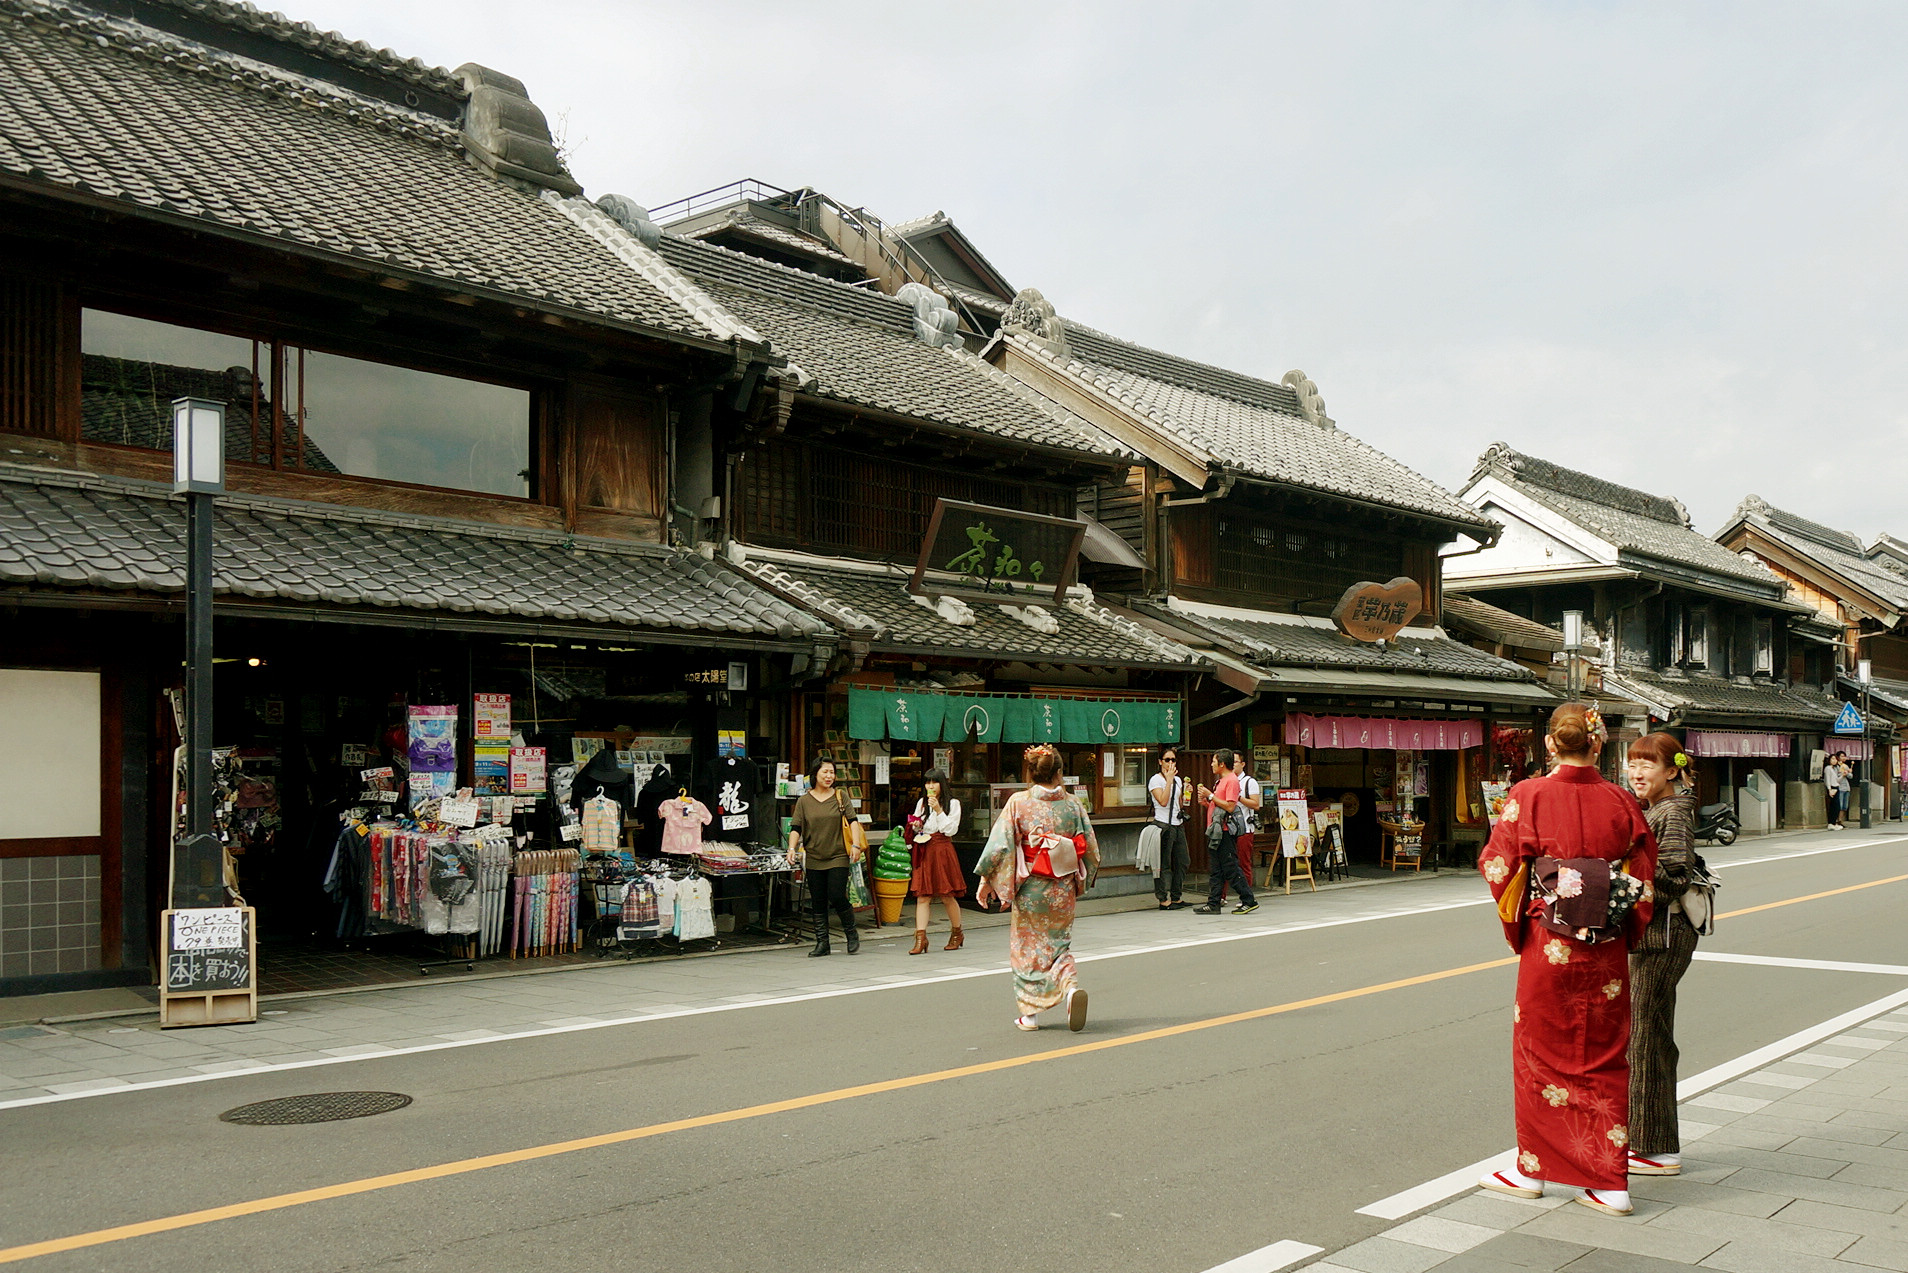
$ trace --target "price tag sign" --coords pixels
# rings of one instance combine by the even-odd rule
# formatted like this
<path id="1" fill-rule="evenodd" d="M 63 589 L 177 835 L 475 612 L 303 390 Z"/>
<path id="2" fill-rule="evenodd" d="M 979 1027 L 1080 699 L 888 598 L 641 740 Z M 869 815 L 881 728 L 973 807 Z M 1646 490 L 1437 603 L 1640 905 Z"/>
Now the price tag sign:
<path id="1" fill-rule="evenodd" d="M 437 816 L 438 820 L 448 825 L 467 828 L 475 828 L 479 819 L 479 801 L 474 798 L 447 797 L 440 802 Z"/>

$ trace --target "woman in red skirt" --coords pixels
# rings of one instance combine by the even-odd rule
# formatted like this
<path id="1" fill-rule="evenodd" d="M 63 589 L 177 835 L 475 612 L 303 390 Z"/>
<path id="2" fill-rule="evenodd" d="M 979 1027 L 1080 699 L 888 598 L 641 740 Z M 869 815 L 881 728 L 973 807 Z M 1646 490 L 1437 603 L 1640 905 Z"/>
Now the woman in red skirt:
<path id="1" fill-rule="evenodd" d="M 1596 764 L 1607 734 L 1596 708 L 1566 702 L 1552 713 L 1545 746 L 1557 763 L 1552 774 L 1513 786 L 1478 866 L 1496 898 L 1507 941 L 1520 956 L 1512 1030 L 1517 1157 L 1512 1168 L 1488 1174 L 1478 1182 L 1486 1189 L 1522 1197 L 1540 1197 L 1547 1183 L 1578 1186 L 1586 1191 L 1576 1201 L 1607 1214 L 1629 1215 L 1628 1164 L 1630 991 L 1629 956 L 1650 917 L 1657 845 L 1635 798 L 1600 775 Z M 1638 897 L 1624 929 L 1612 935 L 1595 931 L 1610 913 L 1604 900 L 1620 888 Z M 1637 884 L 1614 879 L 1618 870 Z M 1544 920 L 1547 889 L 1551 914 Z"/>
<path id="2" fill-rule="evenodd" d="M 957 900 L 967 891 L 952 837 L 958 833 L 962 811 L 959 800 L 947 796 L 948 778 L 944 770 L 931 769 L 923 779 L 924 794 L 909 822 L 914 838 L 911 890 L 916 896 L 915 941 L 909 955 L 925 953 L 928 948 L 927 930 L 932 902 L 938 899 L 946 908 L 951 930 L 945 950 L 952 951 L 962 948 L 964 937 Z"/>

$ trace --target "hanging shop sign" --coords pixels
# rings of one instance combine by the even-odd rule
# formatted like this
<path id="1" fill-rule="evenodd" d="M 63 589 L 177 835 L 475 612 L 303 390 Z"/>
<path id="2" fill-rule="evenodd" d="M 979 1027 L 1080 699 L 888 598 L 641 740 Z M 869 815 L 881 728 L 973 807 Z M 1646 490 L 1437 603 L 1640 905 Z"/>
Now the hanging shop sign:
<path id="1" fill-rule="evenodd" d="M 952 595 L 988 601 L 1060 605 L 1070 581 L 1087 527 L 1084 521 L 1026 513 L 992 506 L 937 499 L 908 590 L 921 595 Z M 926 581 L 929 570 L 958 576 L 960 582 Z"/>
<path id="2" fill-rule="evenodd" d="M 1459 750 L 1483 745 L 1483 722 L 1472 720 L 1423 720 L 1321 716 L 1293 713 L 1284 718 L 1284 741 L 1288 744 L 1331 749 L 1370 748 L 1385 750 Z"/>
<path id="3" fill-rule="evenodd" d="M 849 737 L 853 739 L 934 742 L 1113 744 L 1143 745 L 1181 742 L 1183 704 L 1177 700 L 1049 698 L 997 695 L 957 695 L 896 689 L 849 689 Z"/>
<path id="4" fill-rule="evenodd" d="M 507 694 L 475 694 L 473 704 L 472 738 L 479 741 L 500 740 L 508 741 L 512 733 L 511 696 Z"/>
<path id="5" fill-rule="evenodd" d="M 1332 621 L 1342 633 L 1362 642 L 1373 643 L 1389 641 L 1419 613 L 1422 607 L 1422 590 L 1414 579 L 1399 576 L 1384 584 L 1360 582 L 1347 589 L 1331 613 Z"/>
<path id="6" fill-rule="evenodd" d="M 248 1023 L 257 1020 L 255 911 L 249 907 L 170 909 L 163 912 L 161 936 L 164 979 L 160 987 L 160 1027 Z"/>

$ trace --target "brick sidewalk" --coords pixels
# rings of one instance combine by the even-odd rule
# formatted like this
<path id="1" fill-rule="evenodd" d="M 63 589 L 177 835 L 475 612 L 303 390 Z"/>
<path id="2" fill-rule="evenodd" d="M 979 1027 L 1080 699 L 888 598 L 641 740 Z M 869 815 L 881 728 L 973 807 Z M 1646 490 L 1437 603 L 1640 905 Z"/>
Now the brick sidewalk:
<path id="1" fill-rule="evenodd" d="M 1558 1188 L 1542 1199 L 1523 1201 L 1481 1190 L 1306 1266 L 1308 1273 L 1537 1273 L 1659 1273 L 1696 1267 L 1746 1273 L 1823 1273 L 1856 1269 L 1908 1269 L 1908 1007 L 1881 1016 L 1683 1103 L 1683 1173 L 1677 1177 L 1630 1177 L 1635 1216 L 1601 1216 L 1570 1201 L 1579 1190 Z"/>

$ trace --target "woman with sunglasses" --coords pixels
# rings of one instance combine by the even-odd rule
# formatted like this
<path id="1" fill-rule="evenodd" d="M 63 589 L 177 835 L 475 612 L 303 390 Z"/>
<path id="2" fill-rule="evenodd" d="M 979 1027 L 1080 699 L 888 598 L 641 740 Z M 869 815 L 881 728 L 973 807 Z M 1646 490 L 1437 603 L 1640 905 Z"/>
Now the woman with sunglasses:
<path id="1" fill-rule="evenodd" d="M 1158 910 L 1183 909 L 1187 904 L 1182 898 L 1184 878 L 1190 864 L 1189 848 L 1184 828 L 1185 809 L 1190 797 L 1190 785 L 1178 771 L 1179 753 L 1176 746 L 1169 745 L 1162 749 L 1158 770 L 1149 783 L 1152 821 L 1159 829 L 1159 869 L 1155 879 L 1155 893 Z"/>

